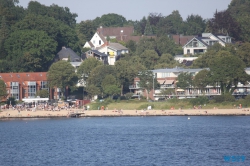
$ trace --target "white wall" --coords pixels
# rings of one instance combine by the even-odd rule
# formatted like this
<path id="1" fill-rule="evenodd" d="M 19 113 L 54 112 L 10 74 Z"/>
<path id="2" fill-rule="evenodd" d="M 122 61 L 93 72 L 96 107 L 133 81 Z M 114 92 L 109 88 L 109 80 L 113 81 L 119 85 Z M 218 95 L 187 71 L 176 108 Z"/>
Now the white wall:
<path id="1" fill-rule="evenodd" d="M 104 44 L 104 43 L 100 37 L 97 33 L 95 33 L 91 40 L 90 40 L 95 47 L 99 47 Z M 101 41 L 100 45 L 99 42 L 99 41 Z"/>

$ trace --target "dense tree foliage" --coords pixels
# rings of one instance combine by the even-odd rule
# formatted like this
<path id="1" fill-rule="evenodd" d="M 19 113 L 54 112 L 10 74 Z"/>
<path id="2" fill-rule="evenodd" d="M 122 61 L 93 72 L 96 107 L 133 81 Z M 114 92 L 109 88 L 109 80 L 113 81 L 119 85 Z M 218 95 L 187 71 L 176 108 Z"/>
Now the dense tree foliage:
<path id="1" fill-rule="evenodd" d="M 232 91 L 236 88 L 237 88 L 239 82 L 245 84 L 247 80 L 248 81 L 250 80 L 249 77 L 245 71 L 245 65 L 243 61 L 239 58 L 235 56 L 231 55 L 226 56 L 216 57 L 216 61 L 212 64 L 210 66 L 210 80 L 213 85 L 219 84 L 221 88 L 221 90 L 223 94 L 227 93 L 231 90 Z"/>
<path id="2" fill-rule="evenodd" d="M 56 88 L 60 88 L 62 92 L 62 97 L 67 87 L 68 88 L 74 89 L 76 84 L 78 80 L 77 74 L 75 73 L 75 69 L 69 62 L 63 61 L 59 61 L 51 65 L 48 72 L 47 79 L 49 83 L 49 87 L 53 89 Z M 67 99 L 67 96 L 66 97 Z"/>
<path id="3" fill-rule="evenodd" d="M 0 102 L 2 98 L 7 95 L 6 86 L 3 80 L 1 78 L 0 81 Z"/>

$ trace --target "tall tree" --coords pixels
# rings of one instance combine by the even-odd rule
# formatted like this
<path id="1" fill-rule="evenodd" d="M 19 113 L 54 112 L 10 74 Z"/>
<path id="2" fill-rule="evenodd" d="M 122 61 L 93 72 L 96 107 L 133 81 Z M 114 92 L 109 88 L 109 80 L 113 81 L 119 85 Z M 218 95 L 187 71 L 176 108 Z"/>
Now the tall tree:
<path id="1" fill-rule="evenodd" d="M 246 42 L 247 43 L 243 43 L 237 48 L 236 52 L 236 55 L 247 65 L 245 66 L 250 66 L 250 43 Z"/>
<path id="2" fill-rule="evenodd" d="M 8 60 L 12 60 L 14 61 L 18 59 L 18 57 L 24 60 L 24 62 L 22 70 L 27 71 L 47 71 L 48 67 L 52 61 L 54 57 L 54 53 L 56 48 L 56 42 L 48 36 L 45 32 L 41 31 L 31 30 L 23 30 L 21 31 L 16 31 L 10 34 L 10 37 L 6 40 L 5 45 L 5 49 L 7 50 L 8 56 Z M 20 64 L 20 61 L 15 61 Z"/>
<path id="3" fill-rule="evenodd" d="M 123 27 L 124 23 L 125 25 L 127 21 L 123 16 L 113 13 L 108 13 L 110 14 L 105 14 L 103 15 L 99 18 L 97 18 L 93 20 L 96 23 L 94 24 L 98 26 L 113 27 Z"/>
<path id="4" fill-rule="evenodd" d="M 159 58 L 158 54 L 153 50 L 147 50 L 141 54 L 140 57 L 142 60 L 143 65 L 148 69 L 150 69 L 148 70 L 154 69 L 155 64 L 156 65 Z"/>
<path id="5" fill-rule="evenodd" d="M 183 26 L 184 34 L 187 35 L 196 35 L 200 34 L 204 32 L 206 27 L 206 22 L 201 16 L 197 15 L 190 14 L 192 15 L 189 15 L 184 23 L 184 28 Z"/>
<path id="6" fill-rule="evenodd" d="M 7 92 L 5 83 L 1 78 L 0 80 L 0 102 L 1 102 L 3 97 L 7 96 Z"/>
<path id="7" fill-rule="evenodd" d="M 78 80 L 77 74 L 75 73 L 75 69 L 69 62 L 65 61 L 59 61 L 55 63 L 50 66 L 47 76 L 47 79 L 49 83 L 50 84 L 48 84 L 51 89 L 56 88 L 60 88 L 62 92 L 62 96 L 64 96 L 64 93 L 67 87 L 73 89 L 74 89 Z M 67 96 L 66 97 L 67 99 Z"/>
<path id="8" fill-rule="evenodd" d="M 240 38 L 241 30 L 238 23 L 232 16 L 229 10 L 224 10 L 226 11 L 217 12 L 214 14 L 214 18 L 210 19 L 208 22 L 207 26 L 208 26 L 206 31 L 216 34 L 221 34 L 228 35 L 235 38 L 237 40 L 241 39 Z"/>
<path id="9" fill-rule="evenodd" d="M 228 5 L 228 10 L 233 18 L 237 21 L 238 25 L 240 28 L 240 30 L 238 34 L 235 34 L 240 36 L 240 40 L 246 42 L 250 42 L 250 24 L 249 20 L 250 10 L 250 1 L 248 0 L 232 0 L 229 6 Z M 233 24 L 230 26 L 234 26 Z M 237 39 L 236 36 L 235 38 Z"/>
<path id="10" fill-rule="evenodd" d="M 58 5 L 54 4 L 48 7 L 48 6 L 43 5 L 36 1 L 30 1 L 27 9 L 28 13 L 32 13 L 32 14 L 45 16 L 52 17 L 56 20 L 59 20 L 67 25 L 71 27 L 75 27 L 76 23 L 76 17 L 79 16 L 75 13 L 71 13 L 69 8 L 67 7 L 59 7 Z"/>
<path id="11" fill-rule="evenodd" d="M 153 35 L 153 30 L 151 26 L 149 21 L 148 20 L 145 28 L 144 33 L 145 36 L 149 36 Z"/>
<path id="12" fill-rule="evenodd" d="M 243 61 L 239 58 L 235 56 L 231 55 L 230 55 L 228 56 L 217 57 L 213 64 L 210 65 L 210 73 L 211 77 L 210 78 L 213 85 L 219 84 L 221 88 L 222 93 L 224 94 L 230 91 L 234 91 L 234 89 L 236 89 L 239 82 L 240 82 L 245 85 L 246 81 L 249 81 L 249 75 L 246 74 L 245 69 L 245 65 Z"/>
<path id="13" fill-rule="evenodd" d="M 209 81 L 210 75 L 210 74 L 209 70 L 205 69 L 204 69 L 200 71 L 195 75 L 195 76 L 193 80 L 193 83 L 194 87 L 204 90 L 206 86 L 210 84 L 210 79 Z"/>
<path id="14" fill-rule="evenodd" d="M 55 54 L 60 51 L 63 46 L 69 47 L 76 52 L 79 53 L 81 52 L 79 46 L 77 35 L 75 29 L 76 28 L 71 28 L 71 27 L 58 20 L 55 20 L 54 18 L 46 16 L 31 14 L 27 14 L 24 19 L 20 21 L 13 26 L 12 25 L 11 31 L 14 32 L 18 30 L 34 30 L 43 31 L 48 34 L 48 36 L 55 40 L 57 44 L 57 47 L 54 53 Z"/>
<path id="15" fill-rule="evenodd" d="M 174 43 L 173 39 L 170 38 L 166 35 L 159 37 L 156 39 L 156 51 L 158 54 L 160 56 L 165 53 L 166 55 L 167 53 L 170 54 L 175 55 L 177 47 L 178 46 Z"/>
<path id="16" fill-rule="evenodd" d="M 80 41 L 82 47 L 86 42 L 86 41 L 90 41 L 94 34 L 96 30 L 96 26 L 95 28 L 93 21 L 89 20 L 85 20 L 87 21 L 82 21 L 78 24 L 77 24 L 76 29 L 78 36 L 79 39 Z"/>
<path id="17" fill-rule="evenodd" d="M 147 96 L 147 101 L 149 98 L 149 93 L 152 89 L 156 89 L 159 85 L 155 76 L 153 72 L 152 71 L 144 70 L 145 71 L 141 71 L 138 75 L 139 80 L 140 79 L 139 83 L 139 87 L 143 88 L 146 92 Z"/>
<path id="18" fill-rule="evenodd" d="M 91 85 L 92 84 L 101 89 L 101 84 L 106 75 L 112 74 L 110 75 L 115 75 L 115 73 L 114 66 L 108 65 L 99 65 L 93 69 L 88 76 L 87 83 L 87 85 Z"/>
<path id="19" fill-rule="evenodd" d="M 184 73 L 180 73 L 177 78 L 178 82 L 176 83 L 177 87 L 182 88 L 180 89 L 185 89 L 193 85 L 193 78 L 192 74 L 187 72 L 182 72 Z"/>
<path id="20" fill-rule="evenodd" d="M 87 83 L 87 79 L 88 79 L 92 70 L 98 66 L 104 65 L 101 62 L 95 58 L 86 58 L 88 59 L 84 60 L 84 62 L 82 62 L 77 71 L 78 76 L 79 80 L 79 81 L 81 84 L 85 84 Z"/>
<path id="21" fill-rule="evenodd" d="M 8 37 L 9 33 L 9 29 L 6 23 L 6 21 L 5 16 L 3 16 L 1 21 L 0 32 L 0 59 L 5 59 L 7 55 L 6 50 L 5 52 L 4 45 L 5 41 Z"/>

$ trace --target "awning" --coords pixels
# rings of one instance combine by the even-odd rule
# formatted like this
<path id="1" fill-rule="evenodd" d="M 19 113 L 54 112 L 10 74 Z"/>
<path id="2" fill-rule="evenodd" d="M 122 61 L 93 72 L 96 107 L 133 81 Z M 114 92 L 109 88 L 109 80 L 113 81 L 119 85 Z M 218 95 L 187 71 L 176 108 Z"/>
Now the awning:
<path id="1" fill-rule="evenodd" d="M 182 89 L 178 89 L 176 90 L 180 92 L 181 91 L 185 91 Z"/>
<path id="2" fill-rule="evenodd" d="M 168 84 L 173 84 L 174 80 L 158 80 L 159 85 L 160 84 L 165 84 L 163 85 Z"/>

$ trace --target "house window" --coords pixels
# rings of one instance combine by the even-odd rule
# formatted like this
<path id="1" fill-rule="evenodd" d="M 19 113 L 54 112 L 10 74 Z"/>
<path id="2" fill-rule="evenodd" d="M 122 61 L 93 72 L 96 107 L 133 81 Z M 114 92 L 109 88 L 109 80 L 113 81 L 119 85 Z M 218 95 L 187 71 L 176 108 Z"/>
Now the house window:
<path id="1" fill-rule="evenodd" d="M 95 40 L 93 40 L 93 44 L 95 44 Z"/>
<path id="2" fill-rule="evenodd" d="M 107 54 L 108 55 L 110 55 L 108 51 Z"/>
<path id="3" fill-rule="evenodd" d="M 28 82 L 28 97 L 30 98 L 34 98 L 36 95 L 36 82 Z"/>
<path id="4" fill-rule="evenodd" d="M 101 40 L 99 40 L 99 45 L 101 45 Z"/>
<path id="5" fill-rule="evenodd" d="M 48 90 L 48 82 L 46 81 L 41 81 L 41 88 L 39 89 L 44 90 Z"/>
<path id="6" fill-rule="evenodd" d="M 170 73 L 162 73 L 162 78 L 169 77 L 170 77 Z"/>
<path id="7" fill-rule="evenodd" d="M 19 83 L 17 82 L 11 82 L 11 89 L 10 93 L 11 91 L 11 96 L 15 98 L 17 100 L 19 100 Z"/>
<path id="8" fill-rule="evenodd" d="M 187 54 L 190 54 L 190 49 L 187 49 Z"/>

